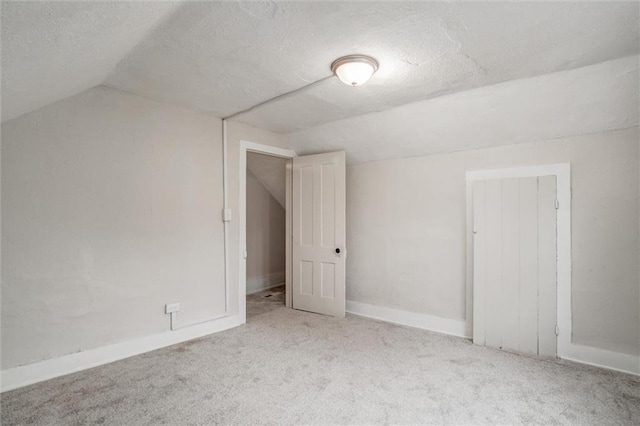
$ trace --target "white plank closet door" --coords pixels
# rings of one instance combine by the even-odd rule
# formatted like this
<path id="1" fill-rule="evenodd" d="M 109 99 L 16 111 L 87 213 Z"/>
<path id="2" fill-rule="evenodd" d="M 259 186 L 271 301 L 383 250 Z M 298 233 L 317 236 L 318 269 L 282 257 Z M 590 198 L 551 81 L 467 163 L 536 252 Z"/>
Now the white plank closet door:
<path id="1" fill-rule="evenodd" d="M 293 263 L 292 286 L 292 308 L 344 318 L 345 313 L 346 203 L 346 164 L 344 152 L 327 153 L 293 158 L 292 231 L 292 251 Z"/>
<path id="2" fill-rule="evenodd" d="M 473 188 L 473 337 L 474 343 L 518 352 L 556 357 L 556 282 L 556 176 L 526 178 L 498 179 L 475 182 Z"/>

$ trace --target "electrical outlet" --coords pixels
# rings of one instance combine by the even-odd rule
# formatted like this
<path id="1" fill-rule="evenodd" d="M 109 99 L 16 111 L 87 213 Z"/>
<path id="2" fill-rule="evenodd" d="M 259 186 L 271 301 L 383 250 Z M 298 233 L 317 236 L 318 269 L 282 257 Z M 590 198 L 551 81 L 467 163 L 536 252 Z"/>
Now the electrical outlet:
<path id="1" fill-rule="evenodd" d="M 170 304 L 166 304 L 165 307 L 165 313 L 168 314 L 172 313 L 177 312 L 180 310 L 180 303 L 172 303 Z"/>

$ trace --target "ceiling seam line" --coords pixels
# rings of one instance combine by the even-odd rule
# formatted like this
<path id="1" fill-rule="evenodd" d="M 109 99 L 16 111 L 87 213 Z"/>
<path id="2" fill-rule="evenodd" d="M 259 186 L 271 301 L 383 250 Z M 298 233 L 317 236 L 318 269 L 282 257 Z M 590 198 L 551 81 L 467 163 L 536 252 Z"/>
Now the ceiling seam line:
<path id="1" fill-rule="evenodd" d="M 310 88 L 315 85 L 334 77 L 334 75 L 330 75 L 290 91 L 273 97 L 252 106 L 248 108 L 224 117 L 222 119 L 226 121 L 259 108 L 265 105 L 275 101 L 284 99 Z"/>

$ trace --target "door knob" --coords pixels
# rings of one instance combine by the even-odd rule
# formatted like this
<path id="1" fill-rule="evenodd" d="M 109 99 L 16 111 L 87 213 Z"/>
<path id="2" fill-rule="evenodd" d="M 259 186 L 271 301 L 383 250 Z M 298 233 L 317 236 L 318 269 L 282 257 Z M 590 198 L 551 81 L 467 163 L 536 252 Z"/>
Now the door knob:
<path id="1" fill-rule="evenodd" d="M 335 253 L 339 255 L 341 252 L 340 248 L 335 248 Z"/>

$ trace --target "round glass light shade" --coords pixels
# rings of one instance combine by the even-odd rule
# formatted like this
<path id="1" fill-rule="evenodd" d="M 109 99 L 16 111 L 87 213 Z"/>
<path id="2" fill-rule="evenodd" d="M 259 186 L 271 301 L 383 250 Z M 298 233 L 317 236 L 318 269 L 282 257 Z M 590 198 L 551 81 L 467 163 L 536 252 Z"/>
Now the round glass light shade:
<path id="1" fill-rule="evenodd" d="M 344 83 L 351 86 L 358 86 L 366 83 L 377 70 L 378 68 L 378 63 L 372 58 L 361 55 L 352 55 L 348 56 L 342 57 L 333 62 L 331 68 L 333 73 Z"/>

